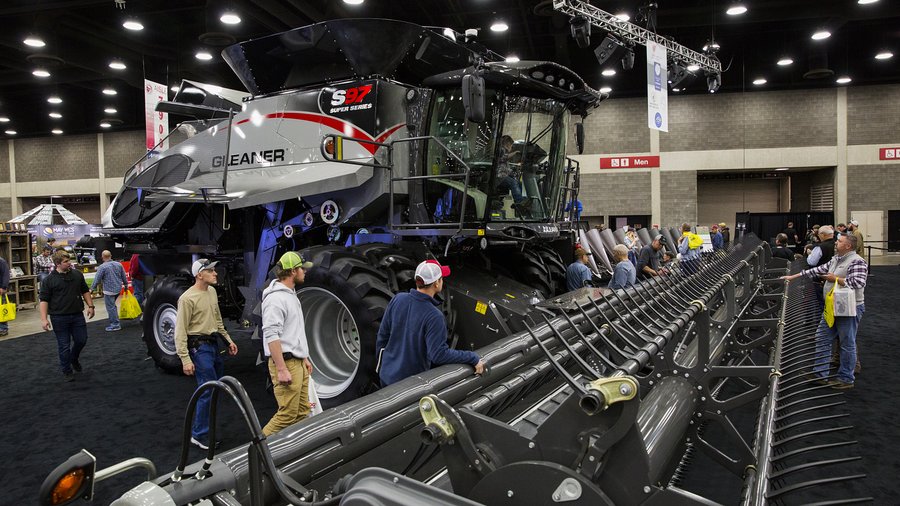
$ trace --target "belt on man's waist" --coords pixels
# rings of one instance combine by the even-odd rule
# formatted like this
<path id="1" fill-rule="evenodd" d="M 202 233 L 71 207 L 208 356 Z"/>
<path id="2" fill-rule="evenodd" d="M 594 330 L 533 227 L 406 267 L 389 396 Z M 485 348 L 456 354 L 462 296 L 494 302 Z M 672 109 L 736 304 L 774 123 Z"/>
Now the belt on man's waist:
<path id="1" fill-rule="evenodd" d="M 303 358 L 294 356 L 292 353 L 288 352 L 284 352 L 283 354 L 282 352 L 282 356 L 285 361 L 290 359 L 303 360 Z"/>

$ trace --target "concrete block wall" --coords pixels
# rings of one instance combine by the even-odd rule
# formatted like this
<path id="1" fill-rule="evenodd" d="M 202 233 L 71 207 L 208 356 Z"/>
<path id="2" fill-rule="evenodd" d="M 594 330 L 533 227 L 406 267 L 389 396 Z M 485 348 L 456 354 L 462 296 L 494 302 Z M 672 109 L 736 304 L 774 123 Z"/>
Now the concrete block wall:
<path id="1" fill-rule="evenodd" d="M 112 132 L 104 134 L 104 170 L 107 178 L 122 177 L 128 169 L 146 153 L 144 131 L 126 131 L 124 132 Z"/>
<path id="2" fill-rule="evenodd" d="M 695 224 L 697 220 L 697 171 L 662 171 L 660 175 L 661 197 L 661 226 L 679 226 L 684 222 Z"/>
<path id="3" fill-rule="evenodd" d="M 880 165 L 848 166 L 848 217 L 836 217 L 836 220 L 845 222 L 850 219 L 850 214 L 854 211 L 883 211 L 883 240 L 887 240 L 888 210 L 900 210 L 900 190 L 896 183 L 900 178 L 900 164 L 884 164 Z"/>
<path id="4" fill-rule="evenodd" d="M 836 89 L 741 93 L 707 95 L 669 96 L 669 133 L 660 132 L 660 151 L 686 151 L 720 149 L 743 149 L 835 145 L 837 137 L 836 118 L 837 110 Z"/>
<path id="5" fill-rule="evenodd" d="M 579 199 L 584 205 L 583 216 L 639 214 L 651 214 L 650 201 L 650 172 L 621 173 L 610 173 L 592 174 L 590 178 L 582 177 Z"/>
<path id="6" fill-rule="evenodd" d="M 650 152 L 650 133 L 646 123 L 647 110 L 646 99 L 629 99 L 608 100 L 604 102 L 585 119 L 585 153 L 595 153 L 602 154 L 619 153 Z M 570 154 L 576 152 L 574 142 L 571 142 Z"/>
<path id="7" fill-rule="evenodd" d="M 23 182 L 35 182 L 57 180 L 97 178 L 98 174 L 98 152 L 96 135 L 75 135 L 63 137 L 58 136 L 20 139 L 15 141 L 16 180 Z M 47 193 L 55 193 L 51 188 Z"/>
<path id="8" fill-rule="evenodd" d="M 9 147 L 8 142 L 0 142 L 0 183 L 9 183 L 10 179 L 10 174 L 9 170 L 10 166 L 9 161 Z M 1 218 L 4 215 L 0 215 Z"/>
<path id="9" fill-rule="evenodd" d="M 883 85 L 881 86 L 851 87 L 847 90 L 848 96 L 847 141 L 849 145 L 872 144 L 891 144 L 900 145 L 900 86 L 894 85 Z"/>

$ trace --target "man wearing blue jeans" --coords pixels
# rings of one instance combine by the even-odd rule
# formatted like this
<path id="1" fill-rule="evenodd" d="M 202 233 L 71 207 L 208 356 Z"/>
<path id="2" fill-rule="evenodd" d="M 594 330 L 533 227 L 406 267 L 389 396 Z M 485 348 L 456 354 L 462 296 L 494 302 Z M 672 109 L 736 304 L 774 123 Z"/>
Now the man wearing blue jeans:
<path id="1" fill-rule="evenodd" d="M 92 319 L 94 315 L 94 307 L 90 292 L 81 272 L 72 268 L 70 254 L 63 250 L 53 253 L 53 260 L 56 267 L 41 284 L 40 295 L 40 308 L 42 328 L 45 332 L 51 330 L 51 324 L 57 339 L 60 368 L 66 382 L 74 380 L 74 372 L 81 372 L 82 368 L 79 359 L 87 340 L 86 322 L 82 313 L 86 304 L 88 317 Z"/>
<path id="2" fill-rule="evenodd" d="M 805 275 L 813 279 L 820 278 L 824 283 L 823 293 L 828 294 L 834 286 L 848 287 L 854 290 L 857 307 L 855 316 L 834 316 L 833 326 L 829 326 L 824 317 L 820 322 L 816 334 L 816 349 L 814 375 L 817 379 L 837 390 L 853 389 L 855 378 L 854 368 L 857 362 L 856 335 L 859 323 L 864 312 L 864 289 L 866 285 L 868 268 L 866 263 L 855 251 L 857 240 L 852 234 L 842 234 L 835 244 L 835 255 L 828 262 L 780 279 L 789 280 Z M 840 363 L 836 380 L 827 381 L 832 343 L 837 338 L 839 342 L 840 352 Z"/>
<path id="3" fill-rule="evenodd" d="M 224 370 L 223 358 L 219 350 L 220 340 L 224 342 L 230 355 L 236 355 L 238 350 L 225 329 L 218 304 L 217 294 L 213 285 L 217 284 L 216 262 L 201 259 L 194 262 L 191 269 L 195 282 L 178 300 L 175 334 L 176 353 L 182 361 L 184 374 L 196 376 L 198 387 L 209 381 L 217 380 L 223 376 Z M 211 390 L 206 390 L 201 395 L 196 405 L 192 432 L 191 443 L 203 450 L 207 450 L 211 444 L 218 447 L 219 441 L 209 441 L 209 427 Z"/>
<path id="4" fill-rule="evenodd" d="M 121 330 L 116 301 L 123 288 L 127 289 L 128 283 L 124 269 L 121 263 L 112 261 L 111 251 L 105 250 L 101 253 L 102 263 L 99 267 L 94 278 L 91 289 L 93 292 L 99 285 L 103 292 L 105 305 L 109 316 L 109 325 L 104 329 L 108 332 Z"/>

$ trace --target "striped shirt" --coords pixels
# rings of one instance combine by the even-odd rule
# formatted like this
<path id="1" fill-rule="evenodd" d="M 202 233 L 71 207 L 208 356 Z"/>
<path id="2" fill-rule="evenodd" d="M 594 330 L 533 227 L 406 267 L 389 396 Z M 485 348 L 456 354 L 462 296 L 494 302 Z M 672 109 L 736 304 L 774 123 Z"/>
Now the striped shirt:
<path id="1" fill-rule="evenodd" d="M 845 285 L 854 289 L 863 289 L 866 285 L 868 268 L 866 262 L 861 258 L 857 258 L 850 263 L 845 280 Z M 825 263 L 813 268 L 801 271 L 802 274 L 814 279 L 821 275 L 826 274 L 830 271 L 830 267 L 844 258 L 840 256 L 835 255 L 832 259 Z"/>

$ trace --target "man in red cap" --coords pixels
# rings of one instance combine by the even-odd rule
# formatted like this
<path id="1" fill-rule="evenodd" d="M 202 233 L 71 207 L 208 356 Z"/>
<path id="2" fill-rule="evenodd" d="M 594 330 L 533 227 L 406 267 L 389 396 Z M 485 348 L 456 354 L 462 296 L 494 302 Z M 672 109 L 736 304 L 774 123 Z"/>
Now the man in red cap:
<path id="1" fill-rule="evenodd" d="M 426 260 L 418 265 L 415 274 L 416 289 L 395 296 L 386 309 L 377 335 L 376 346 L 378 361 L 376 369 L 384 386 L 391 384 L 441 365 L 450 364 L 469 364 L 474 366 L 476 374 L 483 374 L 484 365 L 478 354 L 470 351 L 450 349 L 448 345 L 447 327 L 444 315 L 439 309 L 440 303 L 434 297 L 443 290 L 444 278 L 450 275 L 450 269 L 435 260 Z"/>

